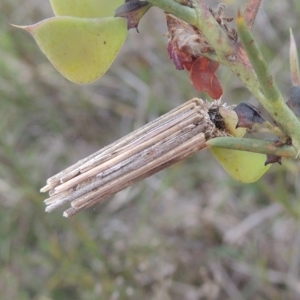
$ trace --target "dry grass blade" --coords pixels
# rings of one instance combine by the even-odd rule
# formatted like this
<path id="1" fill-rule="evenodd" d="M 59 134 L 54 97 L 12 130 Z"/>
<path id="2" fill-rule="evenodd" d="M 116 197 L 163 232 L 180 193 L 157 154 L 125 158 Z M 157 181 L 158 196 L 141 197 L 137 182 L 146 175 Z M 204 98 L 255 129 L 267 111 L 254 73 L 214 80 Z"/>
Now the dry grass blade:
<path id="1" fill-rule="evenodd" d="M 300 79 L 299 62 L 297 48 L 294 36 L 292 31 L 290 28 L 290 63 L 291 79 L 293 86 L 299 86 L 300 84 Z"/>
<path id="2" fill-rule="evenodd" d="M 82 210 L 87 208 L 129 186 L 175 163 L 188 157 L 206 147 L 206 140 L 225 134 L 218 130 L 210 119 L 208 112 L 210 108 L 220 106 L 219 101 L 213 104 L 197 99 L 192 99 L 159 118 L 112 144 L 84 159 L 47 180 L 47 185 L 40 190 L 44 192 L 49 191 L 50 197 L 44 201 L 47 206 L 46 211 L 51 212 L 67 203 L 71 203 L 71 208 L 64 212 L 64 216 L 69 217 Z"/>

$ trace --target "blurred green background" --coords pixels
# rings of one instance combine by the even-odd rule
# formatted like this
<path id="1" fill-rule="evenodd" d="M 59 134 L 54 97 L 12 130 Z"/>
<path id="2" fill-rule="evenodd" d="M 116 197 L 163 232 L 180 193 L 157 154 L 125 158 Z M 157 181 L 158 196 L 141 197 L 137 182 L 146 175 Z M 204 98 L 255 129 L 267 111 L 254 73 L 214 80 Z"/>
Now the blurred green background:
<path id="1" fill-rule="evenodd" d="M 28 33 L 12 27 L 8 23 L 30 25 L 53 15 L 48 0 L 1 0 L 0 7 L 0 287 L 1 299 L 35 300 L 70 299 L 121 299 L 186 300 L 209 299 L 300 299 L 300 207 L 299 162 L 284 161 L 282 166 L 274 165 L 262 179 L 253 184 L 241 184 L 230 179 L 208 151 L 204 151 L 121 192 L 111 199 L 70 219 L 62 218 L 62 210 L 46 215 L 43 200 L 48 196 L 39 192 L 47 178 L 193 97 L 207 98 L 191 87 L 187 71 L 176 71 L 166 52 L 166 26 L 163 12 L 153 8 L 140 23 L 140 35 L 132 29 L 124 47 L 108 73 L 94 84 L 83 86 L 76 85 L 63 78 L 46 59 Z M 291 84 L 289 70 L 289 27 L 293 29 L 297 43 L 300 47 L 300 2 L 296 0 L 286 1 L 264 1 L 253 30 L 283 94 L 287 98 Z M 229 70 L 221 66 L 219 73 L 224 89 L 223 100 L 230 104 L 247 101 L 259 107 L 257 102 Z M 244 8 L 245 1 L 227 1 L 230 15 L 235 16 L 238 7 Z M 216 1 L 206 1 L 212 7 Z"/>

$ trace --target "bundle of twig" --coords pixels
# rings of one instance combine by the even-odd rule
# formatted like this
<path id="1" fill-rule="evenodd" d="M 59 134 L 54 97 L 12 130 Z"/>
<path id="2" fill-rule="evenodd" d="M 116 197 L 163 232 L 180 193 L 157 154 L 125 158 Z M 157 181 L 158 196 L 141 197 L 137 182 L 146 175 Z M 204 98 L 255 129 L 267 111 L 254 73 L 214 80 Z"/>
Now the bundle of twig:
<path id="1" fill-rule="evenodd" d="M 211 118 L 211 113 L 221 104 L 217 100 L 213 104 L 199 99 L 192 99 L 157 119 L 84 159 L 47 180 L 47 185 L 41 189 L 41 193 L 49 191 L 50 197 L 45 200 L 47 213 L 70 202 L 72 206 L 63 213 L 64 217 L 69 217 L 85 209 L 139 181 L 177 162 L 186 158 L 206 147 L 206 141 L 214 137 L 221 136 L 225 133 L 217 129 Z"/>

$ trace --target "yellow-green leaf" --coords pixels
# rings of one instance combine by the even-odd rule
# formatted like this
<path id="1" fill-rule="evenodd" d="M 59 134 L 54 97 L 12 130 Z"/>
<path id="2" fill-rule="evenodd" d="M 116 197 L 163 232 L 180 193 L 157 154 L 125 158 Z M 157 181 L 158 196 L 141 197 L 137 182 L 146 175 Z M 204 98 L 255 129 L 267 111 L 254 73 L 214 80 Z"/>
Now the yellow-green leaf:
<path id="1" fill-rule="evenodd" d="M 265 154 L 234 150 L 216 147 L 209 148 L 217 160 L 228 174 L 236 180 L 245 183 L 251 183 L 256 181 L 270 168 L 271 164 L 265 166 L 266 156 Z M 235 111 L 229 109 L 224 107 L 220 107 L 219 112 L 222 116 L 226 127 L 229 133 L 236 137 L 243 137 L 246 132 L 246 128 L 236 128 L 238 121 L 238 117 Z"/>
<path id="2" fill-rule="evenodd" d="M 222 166 L 227 173 L 236 180 L 245 183 L 251 183 L 256 181 L 270 168 L 271 164 L 265 166 L 264 164 L 266 160 L 266 155 L 264 154 L 243 151 L 227 149 L 216 147 L 211 147 L 210 149 L 218 161 Z"/>
<path id="3" fill-rule="evenodd" d="M 124 0 L 50 0 L 51 5 L 54 12 L 56 16 L 69 16 L 87 18 L 92 18 L 109 17 L 114 15 L 114 10 L 124 3 Z"/>
<path id="4" fill-rule="evenodd" d="M 70 17 L 53 17 L 40 22 L 34 25 L 20 27 L 31 33 L 34 38 L 41 49 L 57 70 L 64 76 L 71 81 L 83 84 L 93 82 L 102 76 L 111 65 L 123 44 L 128 33 L 125 19 L 111 17 L 100 19 L 93 19 Z"/>

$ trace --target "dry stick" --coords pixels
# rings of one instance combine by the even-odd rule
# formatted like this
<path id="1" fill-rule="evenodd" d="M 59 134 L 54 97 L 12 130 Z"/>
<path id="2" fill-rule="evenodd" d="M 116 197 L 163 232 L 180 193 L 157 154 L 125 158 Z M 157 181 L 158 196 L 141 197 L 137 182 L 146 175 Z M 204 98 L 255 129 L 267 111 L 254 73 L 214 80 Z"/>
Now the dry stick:
<path id="1" fill-rule="evenodd" d="M 102 161 L 102 165 L 109 167 L 109 163 L 111 161 L 116 157 L 127 151 L 127 155 L 130 155 L 131 148 L 135 145 L 136 150 L 140 146 L 136 143 L 140 141 L 143 143 L 144 137 L 149 137 L 149 132 L 153 135 L 159 134 L 167 129 L 171 126 L 175 126 L 179 131 L 182 126 L 183 118 L 187 118 L 191 123 L 198 120 L 190 120 L 188 118 L 195 114 L 197 119 L 199 116 L 198 109 L 199 105 L 198 100 L 193 99 L 176 109 L 154 121 L 158 125 L 154 128 L 152 122 L 142 128 L 112 144 L 104 148 L 106 151 L 101 151 L 96 152 L 98 155 L 93 154 L 87 158 L 70 167 L 65 170 L 71 170 L 70 173 L 63 171 L 49 179 L 58 178 L 58 175 L 63 176 L 69 176 L 68 174 L 75 172 L 75 173 L 79 174 L 82 167 L 80 163 L 84 162 L 83 166 L 86 171 L 91 170 L 96 167 L 95 160 Z M 50 195 L 51 197 L 45 200 L 46 204 L 50 204 L 56 201 L 61 196 L 55 196 L 55 188 L 58 184 L 57 181 L 50 191 Z M 160 138 L 164 138 L 160 135 L 152 139 L 150 145 L 158 142 Z M 106 152 L 110 153 L 110 161 L 106 159 L 102 159 L 103 156 L 107 157 Z M 49 184 L 40 191 L 44 192 L 49 190 Z M 88 178 L 85 172 L 84 177 L 81 177 L 82 181 Z M 123 144 L 123 140 L 130 142 L 127 146 Z M 135 136 L 139 138 L 129 140 L 128 136 L 131 137 Z M 98 172 L 105 170 L 105 168 L 98 168 Z M 166 137 L 171 136 L 170 132 L 164 136 Z M 121 149 L 116 148 L 120 143 Z M 65 196 L 71 192 L 66 191 Z M 90 163 L 90 168 L 85 167 Z M 102 157 L 100 153 L 100 152 L 104 152 Z M 75 180 L 81 176 L 78 176 L 74 178 Z M 126 160 L 126 156 L 123 156 L 124 160 Z M 74 179 L 74 185 L 77 183 Z M 131 154 L 137 153 L 133 151 Z M 60 185 L 64 186 L 64 182 Z M 144 149 L 142 146 L 140 150 Z M 105 163 L 108 161 L 108 164 Z M 118 161 L 115 161 L 116 164 Z"/>
<path id="2" fill-rule="evenodd" d="M 122 147 L 132 141 L 138 140 L 138 138 L 144 135 L 148 131 L 165 122 L 165 118 L 171 118 L 175 115 L 188 110 L 192 109 L 197 106 L 197 99 L 192 99 L 186 103 L 176 108 L 169 112 L 167 116 L 165 115 L 157 119 L 156 119 L 140 128 L 139 130 L 131 133 L 117 141 L 98 151 L 89 156 L 64 170 L 48 179 L 47 181 L 47 185 L 41 189 L 41 192 L 45 192 L 60 184 L 63 177 L 65 179 L 74 177 L 80 173 L 80 167 L 94 159 L 97 160 L 97 157 L 101 156 L 104 160 L 109 158 L 117 150 L 121 151 Z M 107 154 L 107 157 L 104 156 Z"/>
<path id="3" fill-rule="evenodd" d="M 125 137 L 84 159 L 49 179 L 48 184 L 43 190 L 50 190 L 51 197 L 45 200 L 47 206 L 46 211 L 50 212 L 70 201 L 73 207 L 64 212 L 64 216 L 68 217 L 110 196 L 134 183 L 139 181 L 181 160 L 206 147 L 206 139 L 225 134 L 216 129 L 208 114 L 210 104 L 198 99 L 193 99 Z M 220 104 L 213 103 L 214 107 Z M 79 175 L 74 178 L 74 174 Z"/>
<path id="4" fill-rule="evenodd" d="M 260 7 L 262 0 L 249 0 L 247 3 L 246 10 L 245 8 L 244 14 L 244 18 L 249 28 L 252 29 L 253 26 L 256 18 L 256 16 Z"/>
<path id="5" fill-rule="evenodd" d="M 193 114 L 196 112 L 191 109 L 195 107 L 195 103 L 189 103 L 186 108 L 186 111 L 178 110 L 177 112 L 176 119 L 174 119 L 174 113 L 170 113 L 170 120 L 165 120 L 162 127 L 159 123 L 154 130 L 151 125 L 147 132 L 144 129 L 142 132 L 143 136 L 139 137 L 141 131 L 137 131 L 136 138 L 131 142 L 126 136 L 124 140 L 130 142 L 125 146 L 121 144 L 121 149 L 115 150 L 115 144 L 112 144 L 113 147 L 105 147 L 106 151 L 100 154 L 96 156 L 92 155 L 87 158 L 93 157 L 82 166 L 77 164 L 76 165 L 76 169 L 71 170 L 69 173 L 61 172 L 60 182 L 67 182 L 65 185 L 61 184 L 56 190 L 55 186 L 59 184 L 52 185 L 52 190 L 50 192 L 51 196 L 66 189 L 65 186 L 70 187 L 70 185 L 75 184 L 85 179 L 90 176 L 109 168 L 112 163 L 115 164 L 119 161 L 125 159 L 129 151 L 134 154 L 144 149 L 148 146 L 152 144 L 158 139 L 169 136 L 174 132 L 174 126 L 178 123 L 182 122 L 182 124 L 177 125 L 180 127 L 186 126 L 185 121 L 184 120 L 189 118 Z M 49 190 L 49 184 L 46 187 L 42 189 L 43 192 Z M 118 153 L 120 155 L 116 158 L 112 160 L 112 156 L 116 157 Z M 138 143 L 140 144 L 133 149 L 132 147 Z M 75 173 L 78 176 L 73 179 Z M 101 162 L 102 164 L 97 168 L 96 168 Z M 104 154 L 108 151 L 109 155 Z M 81 172 L 84 175 L 79 175 Z M 176 130 L 180 129 L 175 127 Z M 171 130 L 168 130 L 171 126 Z"/>
<path id="6" fill-rule="evenodd" d="M 111 176 L 105 176 L 105 174 L 101 173 L 97 176 L 93 178 L 99 172 L 93 172 L 92 176 L 83 179 L 92 179 L 92 182 L 89 182 L 86 186 L 82 186 L 71 194 L 58 200 L 53 204 L 47 207 L 47 211 L 52 211 L 52 210 L 61 206 L 66 203 L 78 198 L 111 181 L 120 176 L 133 170 L 138 169 L 150 161 L 155 159 L 161 156 L 179 145 L 183 143 L 199 132 L 203 131 L 204 127 L 199 125 L 192 129 L 188 132 L 181 135 L 182 136 L 178 135 L 174 138 L 171 136 L 167 138 L 165 143 L 162 145 L 157 144 L 141 152 L 138 157 L 134 156 L 131 164 L 129 164 L 118 172 L 113 173 Z M 190 125 L 197 121 L 197 123 L 201 121 L 200 119 L 196 120 L 192 117 Z"/>

